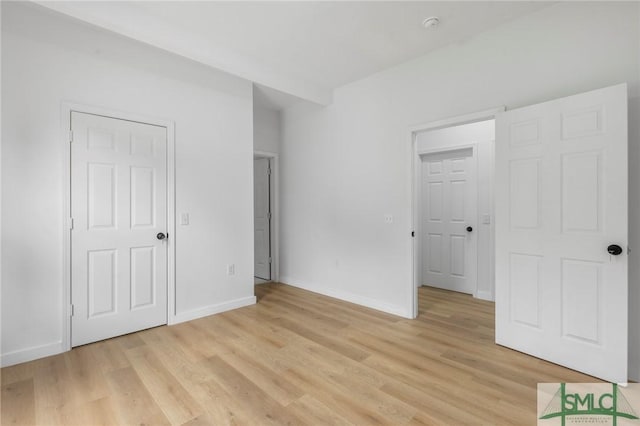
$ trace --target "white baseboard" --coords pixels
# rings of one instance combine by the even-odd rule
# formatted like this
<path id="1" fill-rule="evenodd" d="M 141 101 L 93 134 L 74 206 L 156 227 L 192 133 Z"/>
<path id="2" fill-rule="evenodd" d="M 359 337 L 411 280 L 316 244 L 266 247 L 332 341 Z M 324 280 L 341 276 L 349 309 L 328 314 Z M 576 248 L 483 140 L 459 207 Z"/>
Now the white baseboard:
<path id="1" fill-rule="evenodd" d="M 345 301 L 405 318 L 413 318 L 405 308 L 399 306 L 386 303 L 367 297 L 336 289 L 315 284 L 305 283 L 304 281 L 285 276 L 280 276 L 280 282 L 288 285 Z"/>
<path id="2" fill-rule="evenodd" d="M 213 305 L 211 305 L 199 308 L 176 314 L 173 318 L 169 318 L 169 325 L 176 324 L 223 312 L 251 305 L 256 303 L 256 296 L 250 296 L 243 298 L 237 299 Z"/>
<path id="3" fill-rule="evenodd" d="M 5 367 L 26 362 L 45 357 L 58 354 L 65 352 L 62 342 L 59 341 L 51 343 L 5 353 L 3 353 L 0 359 L 0 366 Z"/>
<path id="4" fill-rule="evenodd" d="M 492 292 L 484 291 L 478 291 L 475 296 L 475 298 L 488 301 L 494 301 L 494 299 L 491 293 Z"/>
<path id="5" fill-rule="evenodd" d="M 62 353 L 66 351 L 61 341 L 51 343 L 10 352 L 0 355 L 0 366 L 5 367 L 45 357 Z M 169 324 L 175 324 L 222 312 L 242 307 L 251 305 L 256 303 L 256 296 L 248 297 L 208 306 L 181 313 L 171 318 Z"/>

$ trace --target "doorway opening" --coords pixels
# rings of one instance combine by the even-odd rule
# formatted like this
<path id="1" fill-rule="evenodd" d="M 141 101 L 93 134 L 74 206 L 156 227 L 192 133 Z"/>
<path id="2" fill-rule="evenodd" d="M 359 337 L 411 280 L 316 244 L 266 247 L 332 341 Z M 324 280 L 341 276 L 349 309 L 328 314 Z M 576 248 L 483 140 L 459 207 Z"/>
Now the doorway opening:
<path id="1" fill-rule="evenodd" d="M 488 222 L 495 222 L 494 243 L 489 253 L 494 257 L 495 281 L 495 343 L 550 362 L 611 382 L 626 382 L 628 366 L 628 255 L 623 248 L 628 242 L 628 154 L 628 104 L 626 83 L 577 94 L 482 117 L 478 114 L 413 129 L 413 223 L 420 236 L 420 208 L 418 188 L 420 167 L 419 142 L 421 132 L 495 118 L 496 143 L 493 164 L 495 200 L 494 207 L 497 221 L 490 214 Z M 414 318 L 418 313 L 416 285 L 421 281 L 420 238 L 413 238 L 413 280 L 411 290 Z M 456 318 L 467 323 L 471 320 L 464 312 Z"/>
<path id="2" fill-rule="evenodd" d="M 276 281 L 278 276 L 277 255 L 277 155 L 268 153 L 254 153 L 254 283 L 259 284 Z"/>
<path id="3" fill-rule="evenodd" d="M 418 317 L 420 310 L 419 299 L 436 289 L 438 293 L 446 294 L 450 291 L 467 294 L 479 299 L 494 301 L 494 291 L 493 164 L 495 137 L 495 115 L 504 109 L 497 109 L 414 127 L 412 131 L 413 197 L 413 316 Z"/>

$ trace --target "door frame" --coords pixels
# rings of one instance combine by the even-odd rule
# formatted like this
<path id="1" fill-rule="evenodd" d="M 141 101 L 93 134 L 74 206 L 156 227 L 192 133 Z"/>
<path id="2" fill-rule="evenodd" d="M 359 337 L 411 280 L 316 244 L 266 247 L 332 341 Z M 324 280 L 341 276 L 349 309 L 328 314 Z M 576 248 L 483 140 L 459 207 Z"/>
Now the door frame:
<path id="1" fill-rule="evenodd" d="M 419 235 L 420 207 L 420 181 L 421 155 L 425 154 L 424 150 L 419 153 L 417 145 L 417 133 L 474 123 L 487 120 L 495 119 L 497 114 L 505 111 L 505 107 L 501 106 L 481 111 L 442 119 L 422 124 L 415 125 L 408 127 L 408 135 L 410 146 L 410 186 L 411 190 L 410 205 L 410 224 L 412 233 L 410 237 L 410 270 L 409 305 L 407 310 L 410 318 L 416 318 L 418 314 L 418 290 L 421 273 L 421 253 L 419 239 L 414 236 Z"/>
<path id="2" fill-rule="evenodd" d="M 63 282 L 61 299 L 62 303 L 62 340 L 61 344 L 63 351 L 71 350 L 71 335 L 72 331 L 71 312 L 72 307 L 71 292 L 71 203 L 71 145 L 70 141 L 71 123 L 71 116 L 73 112 L 84 113 L 164 127 L 167 133 L 167 232 L 171 237 L 167 239 L 167 325 L 174 324 L 176 316 L 175 301 L 175 237 L 176 233 L 175 212 L 175 123 L 170 120 L 119 110 L 90 105 L 71 102 L 62 102 L 61 109 L 61 133 L 60 137 L 62 158 L 63 218 L 61 226 L 63 237 Z"/>
<path id="3" fill-rule="evenodd" d="M 272 261 L 271 266 L 271 282 L 279 282 L 280 273 L 279 262 L 279 173 L 279 155 L 275 153 L 264 151 L 256 151 L 252 154 L 254 159 L 263 158 L 268 158 L 270 161 L 271 174 L 270 185 L 270 209 L 271 213 L 270 230 L 270 248 Z"/>

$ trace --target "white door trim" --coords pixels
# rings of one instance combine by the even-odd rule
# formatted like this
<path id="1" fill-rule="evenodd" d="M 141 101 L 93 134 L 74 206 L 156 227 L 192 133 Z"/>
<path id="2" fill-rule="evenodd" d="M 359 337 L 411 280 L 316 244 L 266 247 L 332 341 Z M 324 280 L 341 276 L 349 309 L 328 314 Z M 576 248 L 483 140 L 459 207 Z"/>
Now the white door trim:
<path id="1" fill-rule="evenodd" d="M 167 251 L 167 321 L 169 325 L 175 323 L 176 314 L 175 305 L 175 165 L 175 125 L 173 121 L 124 111 L 70 102 L 63 102 L 61 106 L 61 132 L 63 175 L 63 221 L 62 225 L 63 241 L 63 286 L 61 298 L 62 302 L 62 339 L 61 346 L 63 351 L 71 350 L 71 243 L 70 226 L 71 208 L 70 204 L 71 196 L 71 157 L 70 133 L 71 129 L 71 112 L 85 113 L 165 127 L 167 131 L 167 231 L 169 235 Z"/>
<path id="2" fill-rule="evenodd" d="M 409 305 L 407 310 L 410 314 L 410 318 L 416 318 L 418 313 L 418 300 L 417 291 L 421 272 L 419 271 L 421 263 L 419 257 L 421 254 L 418 239 L 411 235 L 418 235 L 417 230 L 419 225 L 420 215 L 419 205 L 420 203 L 419 185 L 421 156 L 427 153 L 423 150 L 418 153 L 416 135 L 421 132 L 462 125 L 487 120 L 494 119 L 497 114 L 505 111 L 505 106 L 500 106 L 495 108 L 468 114 L 446 118 L 427 123 L 409 126 L 408 133 L 409 142 L 411 147 L 409 163 L 411 196 L 410 201 L 411 220 L 410 239 L 409 243 L 411 256 L 410 267 L 410 273 L 411 279 L 409 285 Z"/>
<path id="3" fill-rule="evenodd" d="M 272 259 L 271 268 L 271 281 L 275 282 L 279 282 L 279 209 L 279 158 L 278 154 L 264 151 L 254 151 L 254 158 L 269 158 L 271 161 L 271 168 L 272 172 L 270 182 L 271 197 L 270 202 L 271 220 L 270 224 L 271 244 L 271 255 Z"/>

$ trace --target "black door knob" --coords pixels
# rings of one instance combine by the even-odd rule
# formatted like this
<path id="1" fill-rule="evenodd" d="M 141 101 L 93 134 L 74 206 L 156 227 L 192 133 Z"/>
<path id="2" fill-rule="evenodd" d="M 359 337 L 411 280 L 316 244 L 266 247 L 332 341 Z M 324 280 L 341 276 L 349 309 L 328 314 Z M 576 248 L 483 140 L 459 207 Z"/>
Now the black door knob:
<path id="1" fill-rule="evenodd" d="M 473 230 L 474 229 L 470 226 L 467 226 L 466 229 L 467 232 L 472 232 Z"/>
<path id="2" fill-rule="evenodd" d="M 612 255 L 616 256 L 621 254 L 623 250 L 622 249 L 619 245 L 614 244 L 607 246 L 607 252 L 611 255 Z"/>
<path id="3" fill-rule="evenodd" d="M 156 237 L 157 237 L 158 240 L 162 240 L 166 238 L 167 237 L 164 233 L 160 232 L 161 233 L 158 233 Z"/>

